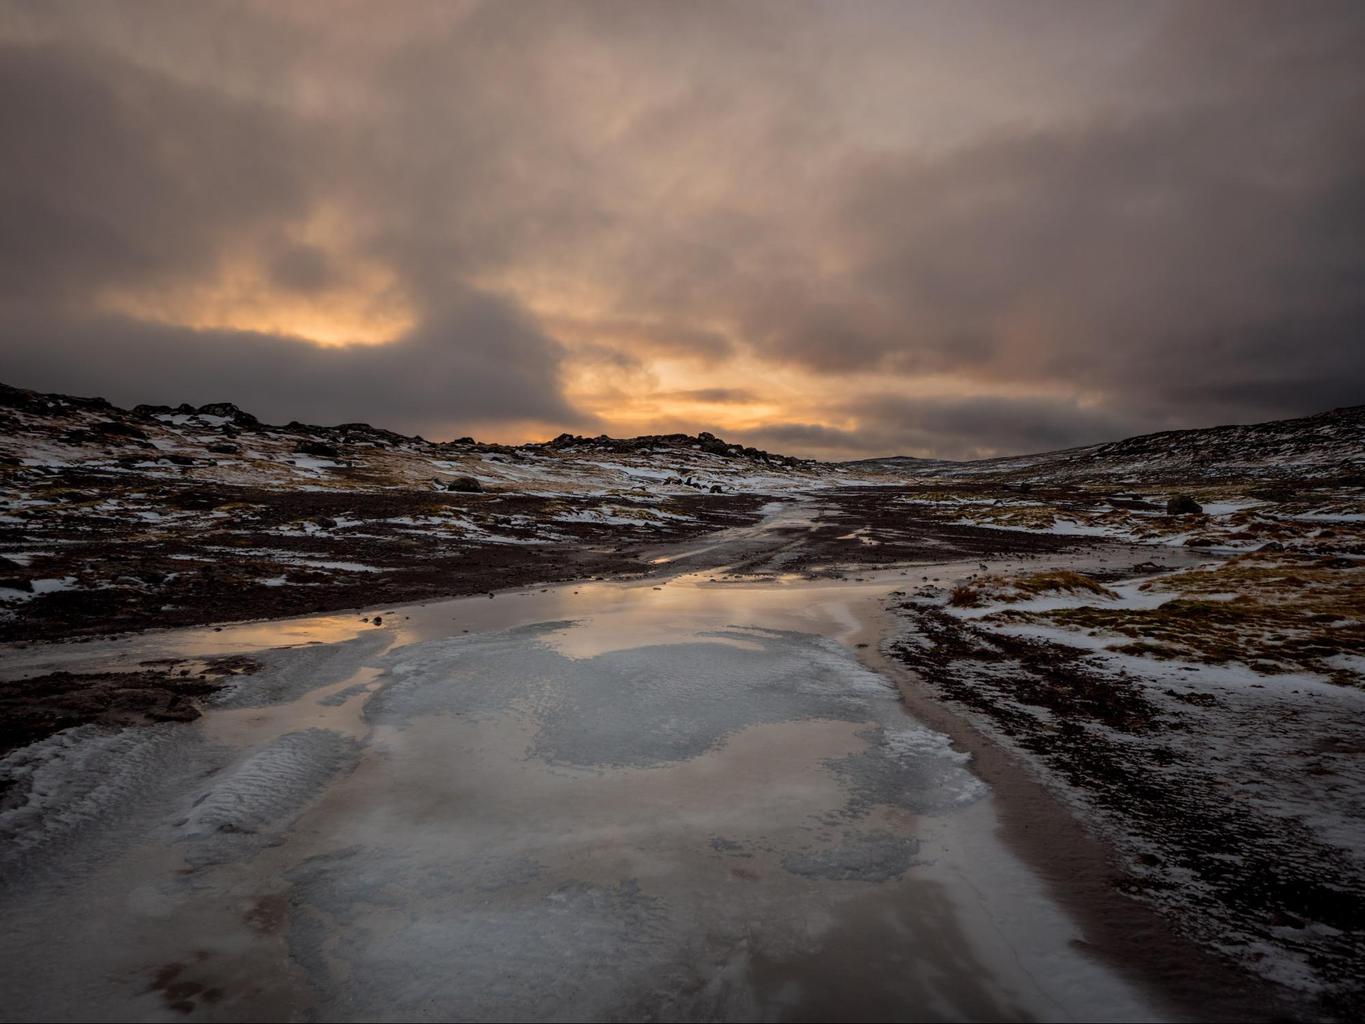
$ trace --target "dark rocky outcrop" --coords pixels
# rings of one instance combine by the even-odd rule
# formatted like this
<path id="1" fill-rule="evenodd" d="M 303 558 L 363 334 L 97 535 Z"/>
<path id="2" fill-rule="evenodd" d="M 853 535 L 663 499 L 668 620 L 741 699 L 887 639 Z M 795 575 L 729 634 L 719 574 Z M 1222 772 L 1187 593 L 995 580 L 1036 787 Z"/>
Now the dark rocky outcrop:
<path id="1" fill-rule="evenodd" d="M 438 489 L 452 492 L 471 493 L 481 493 L 484 489 L 481 483 L 474 477 L 461 475 L 443 480 L 439 479 L 432 481 Z"/>
<path id="2" fill-rule="evenodd" d="M 1168 499 L 1166 506 L 1166 515 L 1172 516 L 1203 513 L 1202 506 L 1191 496 L 1187 494 L 1177 494 Z"/>
<path id="3" fill-rule="evenodd" d="M 339 449 L 333 445 L 318 441 L 302 441 L 295 446 L 295 452 L 301 454 L 320 458 L 337 459 L 340 455 Z"/>

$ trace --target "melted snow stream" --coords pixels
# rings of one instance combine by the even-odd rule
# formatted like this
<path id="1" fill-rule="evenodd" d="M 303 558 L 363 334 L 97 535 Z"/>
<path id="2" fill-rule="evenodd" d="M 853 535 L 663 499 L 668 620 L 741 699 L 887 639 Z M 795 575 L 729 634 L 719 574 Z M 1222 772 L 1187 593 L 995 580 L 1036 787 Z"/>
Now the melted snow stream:
<path id="1" fill-rule="evenodd" d="M 254 651 L 265 664 L 195 723 L 102 734 L 80 729 L 29 749 L 30 802 L 0 814 L 5 1019 L 1146 1019 L 1160 1015 L 1140 991 L 1082 951 L 1080 930 L 999 838 L 991 795 L 945 738 L 908 717 L 891 682 L 859 663 L 850 645 L 899 576 L 840 582 L 713 582 L 704 574 L 641 584 L 600 582 L 390 610 L 378 629 L 352 614 L 172 632 L 48 650 L 63 666 Z"/>

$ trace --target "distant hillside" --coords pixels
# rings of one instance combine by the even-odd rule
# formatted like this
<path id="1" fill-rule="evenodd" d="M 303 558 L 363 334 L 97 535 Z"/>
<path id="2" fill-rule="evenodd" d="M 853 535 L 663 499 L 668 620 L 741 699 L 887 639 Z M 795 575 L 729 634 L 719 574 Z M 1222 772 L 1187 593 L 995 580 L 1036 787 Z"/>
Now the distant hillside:
<path id="1" fill-rule="evenodd" d="M 1365 406 L 1353 406 L 1300 418 L 1249 425 L 1232 425 L 1162 432 L 1049 453 L 962 462 L 895 457 L 863 460 L 845 464 L 863 471 L 878 470 L 913 476 L 968 476 L 1033 482 L 1111 482 L 1214 481 L 1260 477 L 1359 478 L 1365 484 Z"/>
<path id="2" fill-rule="evenodd" d="M 469 438 L 437 443 L 361 423 L 321 426 L 299 423 L 268 425 L 230 403 L 120 408 L 102 399 L 39 393 L 0 384 L 0 466 L 36 469 L 80 466 L 84 471 L 123 472 L 268 487 L 315 486 L 339 487 L 446 486 L 455 475 L 473 477 L 482 486 L 576 491 L 627 488 L 698 490 L 774 490 L 845 483 L 892 483 L 903 479 L 965 477 L 1013 482 L 1151 483 L 1298 478 L 1365 482 L 1365 405 L 1345 408 L 1298 419 L 1157 433 L 1058 452 L 963 462 L 894 456 L 841 463 L 820 463 L 733 444 L 708 433 L 653 435 L 622 439 L 564 434 L 546 442 L 511 445 L 481 443 Z"/>
<path id="3" fill-rule="evenodd" d="M 550 441 L 517 445 L 481 443 L 467 437 L 439 443 L 361 423 L 321 426 L 295 422 L 272 426 L 228 402 L 197 406 L 139 405 L 129 411 L 102 399 L 45 394 L 0 384 L 0 467 L 31 473 L 78 470 L 105 476 L 163 478 L 281 489 L 369 489 L 389 487 L 478 488 L 580 492 L 641 489 L 678 493 L 784 488 L 837 474 L 833 467 L 727 442 L 708 433 L 658 435 L 621 439 L 563 434 Z"/>

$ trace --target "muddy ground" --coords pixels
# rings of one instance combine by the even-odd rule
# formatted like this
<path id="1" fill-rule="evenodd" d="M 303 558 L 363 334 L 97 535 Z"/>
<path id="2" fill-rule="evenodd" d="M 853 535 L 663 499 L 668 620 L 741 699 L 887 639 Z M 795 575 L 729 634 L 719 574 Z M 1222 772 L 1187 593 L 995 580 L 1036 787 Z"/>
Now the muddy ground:
<path id="1" fill-rule="evenodd" d="M 31 519 L 24 527 L 0 527 L 0 541 L 33 550 L 28 566 L 0 565 L 0 586 L 27 586 L 35 575 L 70 584 L 13 604 L 0 624 L 0 642 L 59 640 L 140 630 L 279 617 L 478 593 L 533 584 L 670 571 L 651 562 L 656 548 L 757 524 L 772 497 L 752 494 L 712 494 L 641 500 L 623 496 L 574 498 L 574 509 L 584 521 L 551 521 L 564 499 L 512 493 L 464 494 L 393 490 L 374 493 L 283 491 L 196 485 L 174 488 L 162 482 L 147 492 L 147 508 L 191 514 L 150 521 L 76 510 Z M 716 554 L 740 571 L 777 571 L 830 576 L 850 568 L 1063 550 L 1077 546 L 1077 539 L 944 523 L 900 503 L 901 488 L 849 488 L 822 492 L 814 522 L 796 524 Z M 496 543 L 445 527 L 443 516 L 499 531 Z"/>
<path id="2" fill-rule="evenodd" d="M 930 699 L 960 709 L 973 726 L 1017 758 L 1115 848 L 1114 888 L 1169 915 L 1184 934 L 1265 978 L 1258 958 L 1286 957 L 1332 983 L 1304 1013 L 1316 1019 L 1350 1019 L 1365 1006 L 1365 993 L 1349 977 L 1365 959 L 1365 879 L 1358 862 L 1288 815 L 1263 812 L 1221 760 L 1199 752 L 1198 739 L 1238 717 L 1220 698 L 1102 669 L 1083 648 L 1012 636 L 953 618 L 925 594 L 941 594 L 954 584 L 935 565 L 970 560 L 983 575 L 999 562 L 1106 552 L 1107 568 L 1091 575 L 1108 584 L 1190 562 L 1195 553 L 1084 537 L 973 525 L 905 488 L 848 487 L 788 498 L 748 494 L 574 498 L 575 521 L 563 521 L 563 499 L 522 494 L 278 492 L 189 485 L 156 493 L 160 506 L 204 513 L 149 524 L 92 515 L 36 517 L 20 539 L 39 554 L 24 573 L 79 580 L 85 587 L 39 594 L 17 606 L 1 632 L 7 641 L 74 640 L 117 632 L 356 609 L 359 616 L 399 604 L 583 578 L 638 577 L 723 568 L 730 574 L 841 578 L 898 566 L 907 582 L 892 598 L 893 631 L 882 647 Z M 6 750 L 84 722 L 120 725 L 193 717 L 230 672 L 250 671 L 249 664 L 184 665 L 146 665 L 136 674 L 50 675 L 6 684 Z M 505 538 L 497 543 L 425 523 L 453 514 Z M 1059 509 L 1094 507 L 1095 497 L 1059 493 L 1045 499 Z M 1304 749 L 1335 742 L 1302 725 Z M 364 564 L 376 571 L 339 570 L 327 562 Z"/>
<path id="3" fill-rule="evenodd" d="M 893 564 L 1025 556 L 1083 547 L 1076 539 L 948 524 L 904 510 L 898 488 L 849 488 L 821 493 L 810 518 L 771 529 L 755 530 L 773 499 L 756 495 L 686 495 L 640 506 L 649 513 L 665 511 L 678 518 L 553 524 L 574 542 L 488 543 L 427 533 L 394 522 L 453 509 L 535 542 L 538 518 L 561 504 L 558 499 L 512 494 L 285 492 L 196 485 L 177 490 L 162 486 L 155 498 L 163 509 L 250 509 L 250 517 L 196 517 L 151 529 L 134 519 L 72 514 L 40 520 L 23 531 L 22 540 L 45 552 L 24 573 L 79 580 L 82 587 L 39 594 L 16 606 L 0 627 L 0 640 L 11 642 L 79 640 L 139 630 L 212 624 L 376 607 L 590 578 L 636 577 L 726 566 L 734 573 L 787 573 L 832 578 Z M 216 691 L 226 673 L 247 670 L 234 665 L 147 665 L 140 673 L 48 676 L 6 684 L 0 709 L 6 718 L 0 753 L 86 722 L 129 724 L 196 717 L 196 701 Z M 677 561 L 660 562 L 658 552 L 707 538 L 726 541 Z M 619 514 L 630 500 L 619 497 L 575 500 L 577 506 L 608 505 Z M 378 572 L 356 572 L 328 567 L 327 562 L 373 565 Z M 308 564 L 280 563 L 282 551 L 310 560 Z M 264 585 L 262 577 L 283 577 L 282 585 Z M 318 527 L 302 534 L 300 523 Z"/>
<path id="4" fill-rule="evenodd" d="M 1009 633 L 1010 615 L 965 621 L 942 604 L 945 588 L 929 583 L 897 596 L 883 653 L 910 670 L 910 684 L 932 702 L 955 708 L 980 732 L 1016 756 L 1117 852 L 1113 886 L 1165 914 L 1187 938 L 1227 955 L 1247 971 L 1310 995 L 1291 1016 L 1323 1020 L 1358 1020 L 1365 1007 L 1360 970 L 1365 961 L 1365 865 L 1359 852 L 1359 768 L 1365 725 L 1352 687 L 1321 682 L 1316 690 L 1282 667 L 1266 675 L 1232 662 L 1203 657 L 1192 644 L 1178 660 L 1117 661 L 1079 633 L 1066 642 Z M 1089 575 L 1110 584 L 1151 573 L 1155 565 L 1143 563 Z"/>
<path id="5" fill-rule="evenodd" d="M 524 585 L 644 571 L 638 554 L 644 545 L 673 542 L 756 521 L 764 499 L 754 495 L 681 496 L 646 504 L 623 498 L 576 498 L 576 510 L 637 508 L 651 516 L 632 524 L 601 522 L 554 522 L 554 540 L 547 540 L 542 524 L 564 504 L 560 499 L 521 494 L 467 494 L 404 490 L 374 492 L 269 490 L 241 487 L 192 485 L 178 488 L 161 483 L 149 494 L 148 508 L 202 514 L 150 521 L 81 511 L 32 519 L 23 527 L 0 528 L 0 541 L 36 551 L 28 566 L 0 565 L 0 573 L 22 587 L 33 576 L 69 581 L 70 587 L 39 594 L 14 606 L 0 625 L 0 641 L 54 640 L 139 630 L 280 617 L 443 596 L 458 596 Z M 473 523 L 499 530 L 500 542 L 488 542 L 460 524 Z"/>

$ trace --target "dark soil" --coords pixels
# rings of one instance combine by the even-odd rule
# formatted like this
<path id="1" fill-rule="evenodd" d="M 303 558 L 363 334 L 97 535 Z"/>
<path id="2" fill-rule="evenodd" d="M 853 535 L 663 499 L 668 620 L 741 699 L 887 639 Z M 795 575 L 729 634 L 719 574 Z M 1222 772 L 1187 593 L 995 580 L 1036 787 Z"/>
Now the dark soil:
<path id="1" fill-rule="evenodd" d="M 754 524 L 769 496 L 733 493 L 684 495 L 649 503 L 622 496 L 573 498 L 576 509 L 605 505 L 667 511 L 690 518 L 633 524 L 550 521 L 563 500 L 508 492 L 482 494 L 391 489 L 376 491 L 282 491 L 192 483 L 122 481 L 150 511 L 193 514 L 152 524 L 61 505 L 22 529 L 0 529 L 1 538 L 45 549 L 20 576 L 75 579 L 77 585 L 20 602 L 0 625 L 0 642 L 48 640 L 296 615 L 472 594 L 528 585 L 661 572 L 647 557 L 661 545 L 699 538 L 723 529 Z M 905 504 L 903 487 L 840 489 L 821 493 L 815 524 L 768 532 L 739 554 L 723 554 L 741 572 L 761 569 L 838 577 L 853 567 L 1044 553 L 1084 546 L 1074 538 L 942 523 Z M 489 543 L 433 527 L 416 527 L 402 521 L 449 511 L 506 536 L 528 540 L 543 536 L 541 523 L 574 540 L 531 544 Z M 75 493 L 109 487 L 108 479 L 67 473 L 61 484 Z M 361 563 L 379 572 L 351 572 L 281 560 L 283 555 L 301 559 Z M 842 538 L 857 529 L 872 543 Z M 283 577 L 283 585 L 267 586 L 262 580 Z"/>
<path id="2" fill-rule="evenodd" d="M 898 487 L 851 487 L 819 492 L 818 509 L 812 526 L 796 526 L 772 532 L 786 541 L 773 548 L 758 549 L 735 566 L 737 571 L 774 570 L 838 579 L 861 567 L 872 569 L 905 563 L 928 563 L 975 559 L 1017 558 L 1088 547 L 1090 542 L 1078 538 L 946 523 L 907 499 L 913 489 Z"/>
<path id="3" fill-rule="evenodd" d="M 630 525 L 554 522 L 554 532 L 575 540 L 541 544 L 491 543 L 393 521 L 453 510 L 504 535 L 529 539 L 537 536 L 537 522 L 549 518 L 559 503 L 553 499 L 517 494 L 482 494 L 395 490 L 377 492 L 277 491 L 196 484 L 176 487 L 160 483 L 148 491 L 148 508 L 204 512 L 175 524 L 150 527 L 125 519 L 73 511 L 47 518 L 9 539 L 50 548 L 25 571 L 25 576 L 77 579 L 77 587 L 41 594 L 17 606 L 0 627 L 0 641 L 46 640 L 324 612 L 383 603 L 409 602 L 589 577 L 639 574 L 649 567 L 640 557 L 643 548 L 754 522 L 765 499 L 752 495 L 686 495 L 646 506 L 692 517 L 687 521 Z M 281 560 L 280 552 L 299 558 L 358 563 L 376 568 L 378 572 L 348 572 Z M 608 499 L 574 498 L 576 508 L 606 503 Z M 611 506 L 630 506 L 630 498 L 612 497 Z M 306 536 L 297 527 L 313 524 L 320 529 Z M 267 586 L 261 580 L 281 577 L 285 585 Z M 336 529 L 337 521 L 360 524 Z"/>
<path id="4" fill-rule="evenodd" d="M 248 658 L 228 657 L 201 663 L 149 663 L 140 671 L 78 674 L 61 672 L 6 683 L 0 687 L 0 756 L 68 728 L 91 723 L 115 726 L 138 725 L 169 721 L 184 722 L 200 718 L 199 701 L 221 689 L 229 678 L 255 671 L 257 665 Z"/>
<path id="5" fill-rule="evenodd" d="M 1124 891 L 1171 910 L 1160 898 L 1176 888 L 1199 904 L 1176 911 L 1176 923 L 1199 941 L 1247 949 L 1262 941 L 1295 951 L 1322 975 L 1343 982 L 1313 1010 L 1326 1019 L 1357 1019 L 1365 1006 L 1365 988 L 1352 968 L 1365 961 L 1365 875 L 1342 851 L 1325 845 L 1296 820 L 1228 798 L 1215 760 L 1191 757 L 1161 742 L 1161 736 L 1191 729 L 1182 708 L 1207 702 L 1172 693 L 1174 704 L 1157 705 L 1135 679 L 1089 667 L 1084 653 L 1058 644 L 989 633 L 923 604 L 908 601 L 899 607 L 908 628 L 886 650 L 908 666 L 937 698 L 964 706 L 991 723 L 1008 741 L 1058 774 L 1076 793 L 1129 834 L 1141 837 L 1142 852 L 1127 851 L 1133 859 L 1116 884 Z"/>

